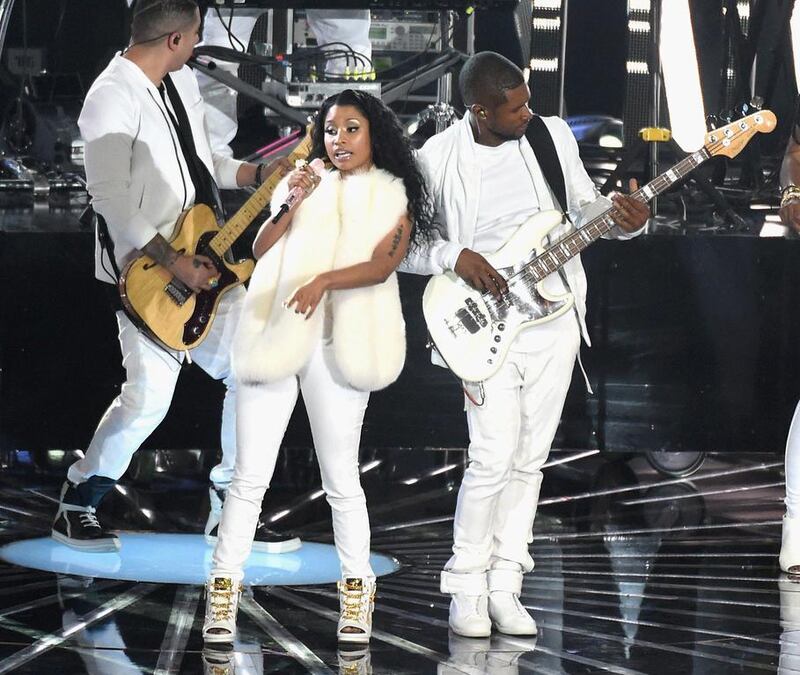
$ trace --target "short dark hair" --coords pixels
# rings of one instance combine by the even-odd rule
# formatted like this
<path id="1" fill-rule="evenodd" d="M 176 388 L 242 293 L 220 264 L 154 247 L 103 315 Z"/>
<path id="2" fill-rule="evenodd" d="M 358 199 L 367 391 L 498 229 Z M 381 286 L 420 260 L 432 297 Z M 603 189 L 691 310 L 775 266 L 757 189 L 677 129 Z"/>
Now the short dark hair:
<path id="1" fill-rule="evenodd" d="M 494 107 L 505 102 L 505 92 L 523 85 L 525 81 L 522 71 L 512 62 L 500 54 L 489 51 L 477 53 L 468 59 L 462 68 L 459 77 L 459 86 L 463 103 L 468 107 L 478 103 L 489 106 Z"/>
<path id="2" fill-rule="evenodd" d="M 171 32 L 177 32 L 183 30 L 194 20 L 198 7 L 196 0 L 137 0 L 133 8 L 133 13 L 131 23 L 131 42 L 140 44 L 154 40 Z"/>

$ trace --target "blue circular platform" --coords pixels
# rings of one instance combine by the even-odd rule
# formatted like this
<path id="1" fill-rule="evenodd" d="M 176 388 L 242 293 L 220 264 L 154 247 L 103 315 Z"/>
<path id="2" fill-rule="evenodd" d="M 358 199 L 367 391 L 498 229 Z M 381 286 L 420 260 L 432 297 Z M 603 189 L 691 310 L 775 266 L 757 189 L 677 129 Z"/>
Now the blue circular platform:
<path id="1" fill-rule="evenodd" d="M 73 575 L 146 582 L 189 584 L 204 584 L 209 576 L 213 549 L 200 534 L 122 533 L 118 534 L 121 544 L 121 551 L 100 553 L 78 551 L 50 538 L 43 538 L 20 541 L 0 547 L 0 559 L 13 564 L 48 571 Z M 280 554 L 253 552 L 246 562 L 244 584 L 249 585 L 298 585 L 328 583 L 334 582 L 340 578 L 340 568 L 335 546 L 304 541 L 301 547 L 294 551 Z M 377 577 L 396 571 L 400 565 L 393 557 L 381 554 L 372 554 L 370 562 Z"/>

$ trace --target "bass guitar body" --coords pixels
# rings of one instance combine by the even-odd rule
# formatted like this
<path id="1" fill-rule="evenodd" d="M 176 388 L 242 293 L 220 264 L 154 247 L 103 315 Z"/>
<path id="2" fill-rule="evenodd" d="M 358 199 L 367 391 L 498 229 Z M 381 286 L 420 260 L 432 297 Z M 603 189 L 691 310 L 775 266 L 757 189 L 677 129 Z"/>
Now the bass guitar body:
<path id="1" fill-rule="evenodd" d="M 433 343 L 451 370 L 463 380 L 471 382 L 483 381 L 492 376 L 500 367 L 516 335 L 525 328 L 554 319 L 570 309 L 575 301 L 569 292 L 559 297 L 550 297 L 538 282 L 519 274 L 516 283 L 509 284 L 509 292 L 501 302 L 489 293 L 475 290 L 452 271 L 434 277 L 428 282 L 423 297 L 423 312 Z M 542 211 L 523 223 L 506 244 L 495 253 L 485 256 L 488 262 L 507 279 L 511 278 L 531 260 L 544 250 L 548 234 L 562 222 L 562 215 L 557 211 Z"/>

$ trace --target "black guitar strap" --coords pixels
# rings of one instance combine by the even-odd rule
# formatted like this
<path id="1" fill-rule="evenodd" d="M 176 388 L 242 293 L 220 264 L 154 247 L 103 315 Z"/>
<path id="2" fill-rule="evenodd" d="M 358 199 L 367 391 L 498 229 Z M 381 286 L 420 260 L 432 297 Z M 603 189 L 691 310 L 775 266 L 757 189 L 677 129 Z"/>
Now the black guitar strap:
<path id="1" fill-rule="evenodd" d="M 181 148 L 189 170 L 190 176 L 195 187 L 195 203 L 202 203 L 208 205 L 214 210 L 219 221 L 224 221 L 224 212 L 218 188 L 215 181 L 204 162 L 198 156 L 190 122 L 183 102 L 176 88 L 169 75 L 165 75 L 163 82 L 164 86 L 175 114 L 176 119 L 172 120 L 176 130 Z"/>
<path id="2" fill-rule="evenodd" d="M 558 206 L 566 219 L 571 222 L 568 214 L 565 181 L 563 172 L 552 137 L 540 116 L 534 115 L 529 124 L 526 132 L 526 136 L 533 150 L 547 183 L 554 195 Z M 558 273 L 566 290 L 572 292 L 564 269 L 560 266 Z M 578 359 L 589 393 L 593 393 L 579 354 Z M 576 304 L 572 306 L 573 312 L 580 332 L 582 327 Z"/>
<path id="3" fill-rule="evenodd" d="M 564 175 L 552 137 L 540 116 L 534 115 L 529 124 L 526 132 L 526 136 L 533 150 L 547 183 L 554 195 L 558 206 L 568 219 L 566 192 Z"/>

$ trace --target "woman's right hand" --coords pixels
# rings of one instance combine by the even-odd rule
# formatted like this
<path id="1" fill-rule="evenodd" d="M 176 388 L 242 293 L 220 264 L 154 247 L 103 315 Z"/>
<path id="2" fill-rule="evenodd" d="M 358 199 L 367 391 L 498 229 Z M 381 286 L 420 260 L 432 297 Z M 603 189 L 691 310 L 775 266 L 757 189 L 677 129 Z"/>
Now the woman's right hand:
<path id="1" fill-rule="evenodd" d="M 307 165 L 294 170 L 289 174 L 288 183 L 289 190 L 299 187 L 305 191 L 306 195 L 310 194 L 320 181 L 320 177 Z"/>

